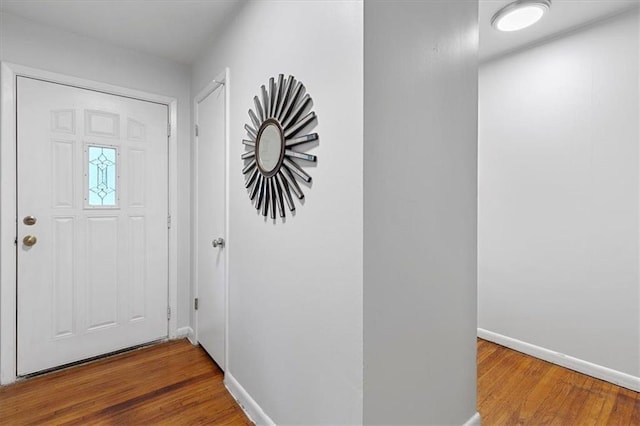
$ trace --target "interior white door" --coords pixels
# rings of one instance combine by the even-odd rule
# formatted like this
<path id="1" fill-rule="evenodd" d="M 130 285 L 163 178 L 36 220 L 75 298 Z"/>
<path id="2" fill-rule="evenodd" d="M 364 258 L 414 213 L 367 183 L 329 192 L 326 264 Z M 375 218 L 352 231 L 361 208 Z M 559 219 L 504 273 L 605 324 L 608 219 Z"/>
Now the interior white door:
<path id="1" fill-rule="evenodd" d="M 168 106 L 24 77 L 17 77 L 17 249 L 18 255 L 17 314 L 17 374 L 24 375 L 167 337 L 168 266 L 168 138 L 167 132 Z"/>
<path id="2" fill-rule="evenodd" d="M 225 239 L 225 91 L 224 85 L 219 85 L 216 89 L 198 103 L 196 108 L 198 131 L 196 140 L 197 148 L 197 188 L 196 201 L 197 205 L 196 222 L 197 257 L 196 261 L 198 293 L 197 334 L 199 343 L 222 369 L 225 370 L 225 261 L 226 251 L 223 244 L 214 244 L 214 240 Z"/>

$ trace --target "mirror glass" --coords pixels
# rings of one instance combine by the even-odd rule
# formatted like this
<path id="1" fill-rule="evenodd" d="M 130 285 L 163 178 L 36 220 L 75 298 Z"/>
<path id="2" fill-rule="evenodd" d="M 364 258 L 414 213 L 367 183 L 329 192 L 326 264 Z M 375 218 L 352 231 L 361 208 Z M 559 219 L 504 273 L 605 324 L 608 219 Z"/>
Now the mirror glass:
<path id="1" fill-rule="evenodd" d="M 280 130 L 276 124 L 269 124 L 265 126 L 260 135 L 258 143 L 257 160 L 262 170 L 266 173 L 272 172 L 278 165 L 283 147 L 283 139 Z"/>

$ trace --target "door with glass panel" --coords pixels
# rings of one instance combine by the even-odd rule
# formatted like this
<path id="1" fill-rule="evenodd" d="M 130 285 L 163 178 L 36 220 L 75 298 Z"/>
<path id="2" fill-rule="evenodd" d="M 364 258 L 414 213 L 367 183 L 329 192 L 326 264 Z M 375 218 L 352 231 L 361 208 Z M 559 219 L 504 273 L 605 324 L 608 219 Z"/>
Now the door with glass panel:
<path id="1" fill-rule="evenodd" d="M 18 265 L 17 294 L 17 374 L 25 375 L 167 337 L 168 275 L 168 133 L 168 106 L 24 77 L 17 77 L 17 238 L 16 242 Z"/>

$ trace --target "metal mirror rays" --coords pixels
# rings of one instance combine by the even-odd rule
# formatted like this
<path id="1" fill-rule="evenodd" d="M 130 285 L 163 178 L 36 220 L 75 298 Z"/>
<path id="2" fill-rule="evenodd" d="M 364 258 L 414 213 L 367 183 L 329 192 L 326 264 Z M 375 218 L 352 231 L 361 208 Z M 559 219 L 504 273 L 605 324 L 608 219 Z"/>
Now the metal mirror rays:
<path id="1" fill-rule="evenodd" d="M 292 194 L 302 201 L 304 195 L 297 180 L 311 183 L 312 177 L 302 169 L 303 162 L 316 162 L 318 157 L 297 150 L 302 146 L 318 140 L 318 133 L 305 133 L 305 129 L 316 119 L 316 114 L 311 110 L 311 98 L 302 83 L 290 75 L 285 81 L 284 75 L 280 74 L 277 79 L 270 77 L 267 88 L 262 84 L 260 94 L 254 97 L 255 110 L 249 108 L 248 113 L 250 120 L 244 127 L 248 137 L 242 142 L 249 149 L 240 156 L 245 163 L 242 172 L 245 176 L 245 186 L 249 191 L 249 198 L 265 218 L 270 214 L 272 219 L 276 219 L 276 209 L 282 219 L 286 216 L 284 204 L 293 212 L 295 208 Z"/>

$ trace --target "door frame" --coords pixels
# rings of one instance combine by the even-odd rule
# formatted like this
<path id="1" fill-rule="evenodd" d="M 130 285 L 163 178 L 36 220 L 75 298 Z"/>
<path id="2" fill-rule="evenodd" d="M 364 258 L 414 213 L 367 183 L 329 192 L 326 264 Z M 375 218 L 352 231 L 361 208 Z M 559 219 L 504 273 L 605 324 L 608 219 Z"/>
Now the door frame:
<path id="1" fill-rule="evenodd" d="M 0 69 L 0 193 L 0 260 L 0 384 L 5 385 L 17 380 L 17 245 L 17 212 L 16 173 L 17 169 L 16 144 L 16 89 L 18 76 L 33 78 L 114 95 L 127 97 L 167 105 L 169 113 L 168 168 L 168 198 L 169 202 L 168 213 L 172 218 L 177 217 L 177 104 L 176 98 L 131 89 L 109 84 L 56 73 L 7 62 L 0 62 Z M 169 262 L 168 269 L 168 307 L 171 313 L 168 323 L 168 338 L 177 337 L 177 227 L 173 224 L 168 231 Z"/>
<path id="2" fill-rule="evenodd" d="M 230 150 L 230 73 L 229 68 L 226 68 L 197 93 L 193 102 L 193 137 L 194 143 L 192 151 L 192 180 L 193 184 L 192 223 L 192 242 L 197 241 L 198 229 L 198 197 L 196 197 L 198 188 L 198 137 L 195 133 L 195 129 L 199 122 L 198 111 L 198 104 L 222 85 L 224 89 L 224 147 L 225 165 L 224 180 L 225 204 L 224 233 L 225 245 L 224 250 L 226 251 L 224 263 L 225 269 L 224 277 L 225 299 L 224 303 L 225 309 L 224 317 L 225 325 L 224 349 L 225 365 L 225 371 L 229 371 L 229 260 L 230 256 L 229 231 L 229 180 Z M 197 244 L 193 243 L 192 260 L 192 276 L 194 301 L 198 296 L 199 287 L 198 278 L 198 249 Z M 193 344 L 198 344 L 198 311 L 194 308 L 193 322 L 194 328 Z"/>

